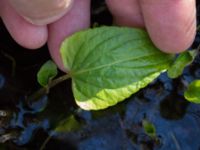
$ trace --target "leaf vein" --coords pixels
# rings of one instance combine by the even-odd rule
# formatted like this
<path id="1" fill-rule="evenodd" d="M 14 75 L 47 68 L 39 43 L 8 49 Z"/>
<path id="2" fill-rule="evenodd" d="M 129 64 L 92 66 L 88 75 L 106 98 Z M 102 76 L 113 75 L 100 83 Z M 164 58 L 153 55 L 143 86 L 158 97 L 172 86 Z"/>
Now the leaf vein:
<path id="1" fill-rule="evenodd" d="M 122 33 L 122 30 L 119 34 L 115 34 L 111 36 L 108 37 L 99 43 L 97 44 L 96 45 L 93 49 L 89 50 L 92 52 L 87 54 L 89 55 L 86 55 L 84 59 L 82 60 L 81 64 L 84 64 L 85 62 L 88 58 L 89 57 L 94 53 L 96 52 L 96 51 L 102 44 L 103 43 L 111 39 L 113 39 L 113 37 L 117 37 L 122 36 L 123 31 Z M 133 39 L 131 38 L 132 39 L 126 42 L 125 43 L 126 43 L 132 40 L 136 41 L 137 40 L 141 40 L 146 37 L 144 36 L 145 37 L 141 36 L 138 38 L 139 37 L 135 38 L 134 36 L 130 36 L 134 38 Z M 124 43 L 121 44 L 119 44 L 118 46 L 114 46 L 116 47 L 110 50 L 115 50 L 115 48 L 120 46 Z M 130 32 L 123 34 L 124 35 L 130 35 Z M 105 32 L 101 33 L 101 34 L 105 34 L 103 33 Z M 90 62 L 89 66 L 91 64 Z M 98 33 L 97 35 L 99 35 Z"/>
<path id="2" fill-rule="evenodd" d="M 116 64 L 132 60 L 135 60 L 133 61 L 140 59 L 144 59 L 146 57 L 151 57 L 155 55 L 157 55 L 157 53 L 153 53 L 151 54 L 150 54 L 138 57 L 132 57 L 124 59 L 122 59 L 118 61 L 113 62 L 109 64 L 105 64 L 92 68 L 85 69 L 80 71 L 75 72 L 74 70 L 73 75 L 73 76 L 76 75 L 91 71 L 98 70 L 99 69 L 108 67 Z"/>

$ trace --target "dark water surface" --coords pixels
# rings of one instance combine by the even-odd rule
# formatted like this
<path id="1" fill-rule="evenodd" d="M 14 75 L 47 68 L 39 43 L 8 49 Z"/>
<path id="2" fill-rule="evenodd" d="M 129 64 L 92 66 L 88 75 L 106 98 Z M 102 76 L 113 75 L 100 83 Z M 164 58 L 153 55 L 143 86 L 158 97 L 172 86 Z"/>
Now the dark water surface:
<path id="1" fill-rule="evenodd" d="M 56 149 L 59 150 L 155 150 L 200 150 L 200 105 L 188 103 L 182 96 L 187 84 L 195 79 L 200 79 L 200 54 L 196 59 L 193 64 L 185 69 L 183 74 L 180 78 L 173 80 L 168 78 L 165 73 L 147 87 L 123 102 L 111 108 L 101 111 L 85 111 L 78 108 L 74 102 L 71 90 L 71 82 L 68 81 L 59 85 L 52 89 L 49 95 L 43 97 L 36 102 L 27 103 L 26 96 L 36 91 L 39 87 L 36 81 L 36 73 L 42 64 L 50 58 L 48 51 L 46 46 L 36 51 L 30 51 L 22 48 L 15 43 L 9 35 L 1 21 L 0 26 L 0 144 L 0 150 L 37 150 L 41 149 L 52 150 Z M 100 24 L 111 24 L 111 17 L 108 13 L 103 1 L 99 0 L 93 3 L 92 22 L 97 22 Z M 156 131 L 156 138 L 151 138 L 145 133 L 142 124 L 144 119 L 154 124 Z M 192 48 L 196 48 L 200 43 L 200 32 L 198 32 Z M 199 11 L 197 16 L 200 17 Z"/>

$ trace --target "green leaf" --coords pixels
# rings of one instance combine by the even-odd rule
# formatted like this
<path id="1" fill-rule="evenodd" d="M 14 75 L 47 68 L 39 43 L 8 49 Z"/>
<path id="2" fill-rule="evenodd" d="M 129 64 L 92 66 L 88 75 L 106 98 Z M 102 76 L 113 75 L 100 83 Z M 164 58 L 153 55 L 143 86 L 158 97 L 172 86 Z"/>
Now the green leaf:
<path id="1" fill-rule="evenodd" d="M 41 145 L 40 150 L 44 150 L 45 148 L 45 147 L 55 133 L 56 132 L 61 133 L 65 132 L 64 133 L 76 131 L 76 130 L 80 129 L 81 125 L 80 124 L 75 118 L 73 115 L 70 115 L 70 116 L 65 119 L 64 119 L 61 121 L 59 123 L 55 129 L 53 130 L 55 131 L 50 133 L 52 134 L 48 136 L 42 144 L 42 147 Z"/>
<path id="2" fill-rule="evenodd" d="M 153 138 L 156 137 L 156 129 L 154 125 L 155 124 L 153 124 L 147 120 L 145 118 L 142 122 L 143 127 L 146 134 L 151 137 Z"/>
<path id="3" fill-rule="evenodd" d="M 195 58 L 197 54 L 197 51 L 195 50 L 191 50 L 193 51 L 186 51 L 180 54 L 179 55 L 170 68 L 169 68 L 167 73 L 170 78 L 176 78 L 181 75 L 185 67 L 191 63 L 192 63 Z"/>
<path id="4" fill-rule="evenodd" d="M 70 115 L 70 116 L 60 122 L 58 126 L 53 130 L 56 132 L 68 132 L 78 130 L 81 126 L 81 124 L 77 121 L 73 115 Z"/>
<path id="5" fill-rule="evenodd" d="M 48 61 L 44 64 L 42 66 L 37 74 L 37 78 L 38 82 L 41 86 L 46 86 L 49 82 L 51 80 L 57 75 L 57 67 L 53 61 L 50 60 Z"/>
<path id="6" fill-rule="evenodd" d="M 175 55 L 171 55 L 163 53 L 154 46 L 145 30 L 131 28 L 109 27 L 101 27 L 99 28 L 91 29 L 77 33 L 64 41 L 61 47 L 61 54 L 64 65 L 72 78 L 72 87 L 74 96 L 77 104 L 82 108 L 88 110 L 96 110 L 103 109 L 116 104 L 121 101 L 129 97 L 140 89 L 144 87 L 155 79 L 159 74 L 167 69 L 173 61 Z"/>
<path id="7" fill-rule="evenodd" d="M 186 99 L 191 102 L 195 103 L 200 104 L 200 80 L 193 80 L 195 81 L 191 82 L 187 89 L 184 93 L 184 95 L 185 99 Z"/>

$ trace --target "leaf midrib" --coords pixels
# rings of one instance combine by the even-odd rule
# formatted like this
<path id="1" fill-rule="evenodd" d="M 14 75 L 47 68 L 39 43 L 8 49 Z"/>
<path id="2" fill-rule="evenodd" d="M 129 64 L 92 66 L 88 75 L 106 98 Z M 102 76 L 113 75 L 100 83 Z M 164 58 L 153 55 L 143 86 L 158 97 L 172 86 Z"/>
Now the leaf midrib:
<path id="1" fill-rule="evenodd" d="M 108 67 L 116 64 L 125 62 L 130 60 L 135 61 L 133 60 L 141 59 L 147 57 L 152 57 L 152 56 L 160 54 L 159 52 L 155 53 L 142 56 L 136 57 L 134 59 L 134 55 L 133 57 L 131 57 L 117 61 L 113 62 L 109 64 L 106 64 L 102 65 L 92 68 L 85 69 L 75 72 L 74 73 L 72 69 L 71 72 L 72 73 L 70 73 L 72 77 L 77 75 L 82 74 L 86 72 L 97 70 L 99 69 Z"/>

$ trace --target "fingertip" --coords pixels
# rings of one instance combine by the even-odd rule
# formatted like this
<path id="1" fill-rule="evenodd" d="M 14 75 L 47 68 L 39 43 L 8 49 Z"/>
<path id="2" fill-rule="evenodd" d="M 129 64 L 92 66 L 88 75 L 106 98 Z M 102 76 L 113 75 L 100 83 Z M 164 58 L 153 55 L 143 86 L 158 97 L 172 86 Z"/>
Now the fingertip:
<path id="1" fill-rule="evenodd" d="M 33 27 L 25 25 L 25 27 L 27 32 L 21 32 L 17 31 L 13 28 L 11 27 L 7 27 L 11 35 L 16 42 L 23 47 L 27 48 L 28 49 L 37 49 L 43 46 L 47 41 L 48 35 L 47 28 L 45 27 Z"/>
<path id="2" fill-rule="evenodd" d="M 36 26 L 25 21 L 22 17 L 17 14 L 14 9 L 11 8 L 6 2 L 2 2 L 2 5 L 4 5 L 3 10 L 1 10 L 1 17 L 7 29 L 15 41 L 22 46 L 29 49 L 36 49 L 42 46 L 46 43 L 48 36 L 47 27 L 45 26 Z"/>
<path id="3" fill-rule="evenodd" d="M 141 0 L 140 3 L 142 10 L 146 27 L 149 34 L 151 38 L 155 45 L 163 51 L 169 53 L 178 53 L 183 51 L 190 47 L 194 39 L 196 32 L 196 15 L 195 2 L 194 0 L 180 1 L 171 1 L 165 0 L 161 1 L 157 0 L 148 0 L 150 1 Z"/>
<path id="4" fill-rule="evenodd" d="M 64 68 L 61 58 L 60 53 L 60 46 L 63 40 L 71 35 L 76 32 L 84 29 L 89 28 L 90 24 L 90 0 L 75 0 L 71 10 L 63 17 L 54 23 L 50 24 L 48 27 L 49 34 L 48 43 L 49 50 L 51 55 L 53 59 L 61 70 L 66 72 L 66 68 Z"/>
<path id="5" fill-rule="evenodd" d="M 140 7 L 138 0 L 125 0 L 121 1 L 117 0 L 106 0 L 107 5 L 109 9 L 113 16 L 113 23 L 119 26 L 137 27 L 142 28 L 144 27 L 144 23 L 143 18 Z"/>
<path id="6" fill-rule="evenodd" d="M 46 25 L 51 23 L 57 20 L 66 14 L 71 8 L 73 1 L 74 0 L 36 0 L 29 2 L 31 1 L 23 0 L 6 0 L 9 1 L 11 6 L 26 20 L 31 23 L 37 25 Z"/>
<path id="7" fill-rule="evenodd" d="M 169 35 L 158 38 L 156 36 L 152 35 L 152 38 L 151 38 L 154 43 L 160 50 L 164 52 L 173 54 L 180 53 L 188 49 L 192 44 L 194 40 L 196 31 L 195 29 L 197 28 L 193 28 L 189 35 L 187 36 L 183 35 L 175 36 L 171 36 Z"/>

